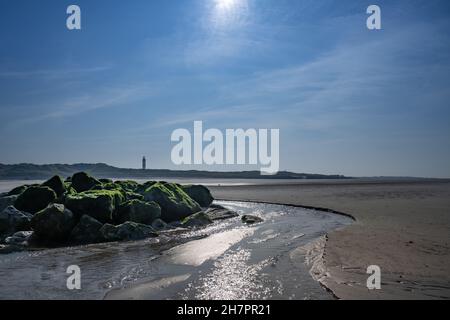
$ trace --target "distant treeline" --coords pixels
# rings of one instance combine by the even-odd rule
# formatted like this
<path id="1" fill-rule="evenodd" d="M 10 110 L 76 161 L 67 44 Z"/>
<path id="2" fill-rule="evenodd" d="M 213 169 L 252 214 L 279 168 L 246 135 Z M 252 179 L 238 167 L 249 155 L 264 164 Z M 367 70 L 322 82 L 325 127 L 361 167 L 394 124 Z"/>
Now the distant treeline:
<path id="1" fill-rule="evenodd" d="M 189 170 L 185 171 L 177 170 L 169 170 L 149 169 L 151 170 L 117 168 L 106 164 L 98 163 L 100 164 L 75 164 L 71 165 L 63 164 L 38 165 L 32 164 L 20 164 L 8 165 L 0 164 L 0 180 L 32 180 L 47 179 L 54 175 L 59 175 L 63 177 L 68 177 L 77 172 L 83 171 L 100 178 L 127 178 L 146 179 L 166 177 L 169 178 L 207 178 L 230 179 L 347 179 L 349 178 L 341 175 L 329 175 L 313 174 L 297 173 L 282 171 L 275 175 L 271 176 L 264 176 L 258 171 L 224 172 L 203 171 Z"/>

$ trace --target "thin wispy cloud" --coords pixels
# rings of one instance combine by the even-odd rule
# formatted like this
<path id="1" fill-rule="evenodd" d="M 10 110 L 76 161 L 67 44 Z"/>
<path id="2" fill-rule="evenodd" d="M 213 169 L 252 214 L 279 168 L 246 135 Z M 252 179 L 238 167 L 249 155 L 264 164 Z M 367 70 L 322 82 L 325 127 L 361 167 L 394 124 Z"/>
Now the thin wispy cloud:
<path id="1" fill-rule="evenodd" d="M 305 64 L 258 73 L 253 76 L 223 87 L 221 96 L 244 103 L 248 101 L 260 101 L 263 106 L 270 104 L 284 113 L 299 116 L 290 119 L 297 127 L 304 116 L 306 126 L 298 126 L 304 128 L 327 127 L 332 124 L 337 125 L 345 118 L 355 118 L 358 110 L 369 110 L 373 114 L 382 113 L 388 116 L 392 113 L 405 111 L 405 106 L 400 103 L 409 102 L 411 108 L 420 107 L 421 101 L 424 108 L 430 108 L 423 99 L 424 93 L 420 89 L 433 79 L 433 86 L 426 89 L 428 95 L 443 101 L 449 96 L 445 80 L 450 70 L 450 62 L 446 56 L 439 60 L 441 50 L 450 50 L 450 45 L 442 49 L 443 43 L 450 43 L 448 39 L 436 33 L 433 27 L 425 26 L 410 27 L 405 30 L 398 30 L 380 40 L 343 44 L 313 61 Z M 421 52 L 420 45 L 426 37 L 430 50 L 436 50 L 435 58 L 428 61 L 430 56 Z M 328 113 L 325 117 L 330 118 L 330 112 L 341 113 L 324 122 L 324 113 Z M 431 40 L 429 34 L 436 34 Z M 436 83 L 437 78 L 443 80 Z M 317 122 L 311 119 L 317 117 Z"/>
<path id="2" fill-rule="evenodd" d="M 149 84 L 138 84 L 140 85 L 121 87 L 113 87 L 100 90 L 71 97 L 66 97 L 60 101 L 55 102 L 45 108 L 50 110 L 39 115 L 17 120 L 14 124 L 17 125 L 22 125 L 52 119 L 65 118 L 100 109 L 116 107 L 128 107 L 132 104 L 154 95 L 157 93 L 157 89 Z"/>

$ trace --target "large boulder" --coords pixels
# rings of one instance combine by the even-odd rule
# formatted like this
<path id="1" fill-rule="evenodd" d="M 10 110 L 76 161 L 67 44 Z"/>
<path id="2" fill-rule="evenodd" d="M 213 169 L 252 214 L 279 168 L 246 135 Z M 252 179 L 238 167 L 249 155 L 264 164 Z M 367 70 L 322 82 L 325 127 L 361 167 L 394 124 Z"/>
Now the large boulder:
<path id="1" fill-rule="evenodd" d="M 14 206 L 10 206 L 4 210 L 0 214 L 0 237 L 10 236 L 11 235 L 18 231 L 24 231 L 31 230 L 30 223 L 32 216 L 31 214 L 17 210 Z"/>
<path id="2" fill-rule="evenodd" d="M 146 202 L 139 200 L 132 200 L 128 201 L 121 205 L 116 215 L 115 221 L 120 224 L 129 221 L 149 225 L 151 225 L 154 220 L 161 217 L 161 209 L 159 205 L 155 202 Z"/>
<path id="3" fill-rule="evenodd" d="M 19 210 L 31 213 L 33 214 L 46 208 L 49 204 L 54 202 L 57 197 L 56 193 L 48 187 L 44 186 L 31 186 L 24 191 L 17 199 L 13 205 Z"/>
<path id="4" fill-rule="evenodd" d="M 42 186 L 46 186 L 50 188 L 55 192 L 58 197 L 62 196 L 66 190 L 66 187 L 61 177 L 57 175 L 48 180 L 42 184 Z"/>
<path id="5" fill-rule="evenodd" d="M 73 213 L 62 204 L 53 204 L 34 215 L 31 221 L 31 226 L 38 240 L 44 242 L 56 243 L 65 242 L 69 237 L 73 228 L 75 227 L 76 221 Z"/>
<path id="6" fill-rule="evenodd" d="M 159 204 L 161 208 L 161 219 L 167 222 L 170 222 L 183 219 L 188 216 L 201 211 L 200 205 L 185 193 L 179 185 L 175 184 L 158 182 L 153 185 L 144 191 L 144 197 L 145 201 L 153 201 Z"/>
<path id="7" fill-rule="evenodd" d="M 158 235 L 152 227 L 145 225 L 133 222 L 126 222 L 126 223 L 116 226 L 109 224 L 105 224 L 100 230 L 106 242 L 121 241 L 139 240 L 151 237 L 157 237 Z"/>
<path id="8" fill-rule="evenodd" d="M 181 187 L 186 193 L 202 207 L 207 207 L 211 205 L 214 200 L 209 190 L 209 189 L 202 185 L 187 185 Z"/>
<path id="9" fill-rule="evenodd" d="M 80 172 L 74 174 L 71 179 L 71 184 L 74 189 L 78 192 L 82 192 L 87 191 L 94 187 L 95 186 L 103 184 L 98 180 L 84 172 Z"/>
<path id="10" fill-rule="evenodd" d="M 82 244 L 86 244 L 103 242 L 104 240 L 103 236 L 100 230 L 102 227 L 104 225 L 97 220 L 87 215 L 83 215 L 78 224 L 74 228 L 71 233 L 70 238 L 70 243 Z"/>
<path id="11" fill-rule="evenodd" d="M 208 215 L 203 212 L 199 212 L 197 213 L 192 215 L 184 219 L 182 222 L 183 227 L 202 227 L 213 223 L 213 222 L 208 216 Z"/>
<path id="12" fill-rule="evenodd" d="M 222 206 L 218 205 L 211 205 L 205 212 L 208 217 L 213 221 L 218 220 L 223 220 L 233 218 L 239 216 L 237 212 L 227 209 Z"/>
<path id="13" fill-rule="evenodd" d="M 123 196 L 120 191 L 100 190 L 96 190 L 75 194 L 68 194 L 65 200 L 65 204 L 76 216 L 80 218 L 84 215 L 88 215 L 103 223 L 108 223 L 113 221 L 113 216 L 116 210 L 124 200 Z"/>
<path id="14" fill-rule="evenodd" d="M 8 207 L 14 205 L 14 204 L 18 197 L 18 195 L 6 195 L 8 196 L 0 197 L 0 212 L 4 210 Z"/>

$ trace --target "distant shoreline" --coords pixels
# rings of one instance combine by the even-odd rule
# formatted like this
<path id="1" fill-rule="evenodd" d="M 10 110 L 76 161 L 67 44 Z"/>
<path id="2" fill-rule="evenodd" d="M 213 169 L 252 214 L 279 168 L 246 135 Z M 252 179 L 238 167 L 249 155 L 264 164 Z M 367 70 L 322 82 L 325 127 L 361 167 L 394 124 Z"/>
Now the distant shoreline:
<path id="1" fill-rule="evenodd" d="M 232 171 L 228 172 L 214 171 L 186 170 L 152 169 L 131 169 L 114 167 L 103 163 L 93 164 L 50 164 L 46 165 L 24 164 L 16 164 L 6 165 L 0 163 L 0 181 L 13 180 L 45 180 L 55 175 L 59 175 L 63 177 L 68 177 L 77 172 L 83 171 L 100 178 L 131 179 L 146 179 L 150 180 L 159 179 L 221 179 L 230 180 L 234 179 L 251 180 L 271 180 L 275 181 L 286 180 L 299 181 L 352 180 L 361 180 L 373 182 L 378 181 L 423 181 L 427 180 L 432 181 L 450 181 L 450 179 L 443 178 L 409 177 L 352 177 L 336 174 L 329 175 L 325 174 L 298 173 L 286 171 L 281 171 L 273 176 L 261 175 L 260 171 Z"/>
<path id="2" fill-rule="evenodd" d="M 24 164 L 18 164 L 8 165 L 0 164 L 0 180 L 28 180 L 47 179 L 55 174 L 64 177 L 72 176 L 76 172 L 84 171 L 99 178 L 107 178 L 114 177 L 118 179 L 131 178 L 136 179 L 171 178 L 222 179 L 291 179 L 295 180 L 308 179 L 351 179 L 342 175 L 330 175 L 303 173 L 297 173 L 285 171 L 281 171 L 274 175 L 261 175 L 260 171 L 242 171 L 230 172 L 210 171 L 188 170 L 150 169 L 135 169 L 119 168 L 101 163 L 96 164 L 75 164 L 71 165 L 65 164 L 52 164 L 46 165 Z"/>

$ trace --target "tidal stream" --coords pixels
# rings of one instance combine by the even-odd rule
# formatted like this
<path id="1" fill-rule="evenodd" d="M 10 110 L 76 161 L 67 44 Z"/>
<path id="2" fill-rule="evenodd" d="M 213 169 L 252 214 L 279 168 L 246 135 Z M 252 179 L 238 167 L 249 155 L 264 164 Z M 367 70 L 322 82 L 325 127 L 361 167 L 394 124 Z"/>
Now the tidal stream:
<path id="1" fill-rule="evenodd" d="M 102 244 L 0 255 L 0 299 L 240 299 L 332 299 L 331 295 L 322 288 L 310 275 L 303 256 L 293 255 L 294 250 L 309 243 L 331 231 L 352 223 L 351 218 L 326 212 L 280 205 L 223 201 L 214 202 L 242 214 L 251 214 L 263 218 L 264 222 L 248 226 L 242 223 L 240 217 L 217 222 L 203 229 L 162 235 L 157 238 L 131 242 Z M 66 283 L 69 276 L 66 271 L 70 265 L 79 265 L 81 272 L 81 290 L 68 290 Z"/>

